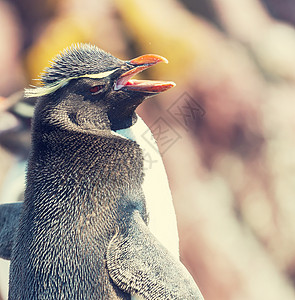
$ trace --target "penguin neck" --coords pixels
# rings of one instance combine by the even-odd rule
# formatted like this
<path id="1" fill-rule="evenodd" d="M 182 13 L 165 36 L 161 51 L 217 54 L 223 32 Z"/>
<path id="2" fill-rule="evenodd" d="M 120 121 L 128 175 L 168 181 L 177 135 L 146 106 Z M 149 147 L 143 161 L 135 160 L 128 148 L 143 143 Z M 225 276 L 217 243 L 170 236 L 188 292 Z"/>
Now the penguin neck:
<path id="1" fill-rule="evenodd" d="M 131 125 L 126 127 L 127 128 L 119 129 L 113 129 L 114 132 L 123 138 L 127 139 L 128 140 L 134 141 L 138 143 L 139 137 L 143 135 L 147 129 L 148 130 L 149 130 L 147 126 L 140 117 L 136 114 L 134 114 L 134 120 Z"/>
<path id="2" fill-rule="evenodd" d="M 115 131 L 126 130 L 127 130 L 137 122 L 138 116 L 133 110 L 132 111 L 128 113 L 125 115 L 119 117 L 117 116 L 116 115 L 114 119 L 111 114 L 109 117 L 111 125 L 111 130 Z"/>
<path id="3" fill-rule="evenodd" d="M 109 190 L 121 195 L 127 188 L 124 183 L 128 182 L 128 189 L 138 190 L 143 180 L 142 167 L 142 152 L 140 148 L 136 143 L 115 134 L 110 131 L 93 130 L 83 131 L 74 131 L 59 129 L 52 131 L 44 132 L 40 138 L 40 132 L 35 132 L 33 140 L 33 148 L 28 167 L 27 179 L 28 185 L 26 199 L 28 205 L 41 206 L 45 203 L 47 212 L 55 210 L 54 204 L 60 206 L 75 207 L 75 211 L 81 205 L 82 197 L 88 201 L 95 201 L 95 206 L 104 206 L 103 199 L 96 200 L 101 196 L 98 195 L 100 191 Z M 69 203 L 68 197 L 74 194 L 74 195 Z M 93 205 L 88 205 L 89 210 L 93 209 Z"/>

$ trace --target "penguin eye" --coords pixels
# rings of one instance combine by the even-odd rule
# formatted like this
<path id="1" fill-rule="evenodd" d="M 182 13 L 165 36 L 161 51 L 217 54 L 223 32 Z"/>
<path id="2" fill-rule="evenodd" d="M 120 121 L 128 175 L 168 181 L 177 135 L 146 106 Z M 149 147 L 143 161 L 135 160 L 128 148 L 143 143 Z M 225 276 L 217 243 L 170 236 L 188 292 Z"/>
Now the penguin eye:
<path id="1" fill-rule="evenodd" d="M 96 85 L 98 86 L 94 86 L 89 89 L 89 90 L 92 94 L 96 94 L 97 93 L 102 89 L 103 89 L 103 85 Z"/>

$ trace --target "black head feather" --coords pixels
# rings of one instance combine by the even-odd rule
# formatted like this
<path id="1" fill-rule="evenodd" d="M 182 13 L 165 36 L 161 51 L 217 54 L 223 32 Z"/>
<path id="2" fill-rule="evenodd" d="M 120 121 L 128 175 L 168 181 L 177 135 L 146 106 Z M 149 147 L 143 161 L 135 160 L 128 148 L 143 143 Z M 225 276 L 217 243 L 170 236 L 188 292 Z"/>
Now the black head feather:
<path id="1" fill-rule="evenodd" d="M 41 80 L 44 85 L 51 84 L 55 83 L 67 78 L 83 76 L 87 74 L 96 74 L 112 70 L 121 67 L 124 63 L 123 61 L 104 51 L 93 45 L 87 44 L 77 44 L 63 50 L 59 55 L 58 54 L 51 64 L 51 66 L 45 69 L 45 72 L 41 76 Z"/>

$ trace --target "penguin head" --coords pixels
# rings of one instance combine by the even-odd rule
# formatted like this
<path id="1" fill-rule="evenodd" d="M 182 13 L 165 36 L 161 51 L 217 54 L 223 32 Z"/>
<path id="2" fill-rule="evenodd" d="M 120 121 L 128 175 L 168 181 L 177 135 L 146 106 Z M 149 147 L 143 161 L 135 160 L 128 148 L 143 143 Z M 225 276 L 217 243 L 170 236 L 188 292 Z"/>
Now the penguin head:
<path id="1" fill-rule="evenodd" d="M 30 88 L 25 91 L 26 97 L 39 97 L 41 104 L 41 117 L 54 123 L 61 122 L 63 125 L 68 122 L 83 126 L 92 127 L 99 129 L 106 129 L 115 130 L 127 128 L 136 122 L 136 117 L 135 110 L 146 98 L 160 93 L 169 89 L 175 85 L 173 82 L 163 81 L 137 80 L 132 78 L 138 73 L 160 62 L 168 62 L 165 58 L 154 54 L 144 55 L 128 61 L 121 60 L 95 46 L 87 44 L 80 44 L 71 47 L 65 50 L 54 59 L 50 67 L 46 69 L 41 78 L 42 86 Z"/>

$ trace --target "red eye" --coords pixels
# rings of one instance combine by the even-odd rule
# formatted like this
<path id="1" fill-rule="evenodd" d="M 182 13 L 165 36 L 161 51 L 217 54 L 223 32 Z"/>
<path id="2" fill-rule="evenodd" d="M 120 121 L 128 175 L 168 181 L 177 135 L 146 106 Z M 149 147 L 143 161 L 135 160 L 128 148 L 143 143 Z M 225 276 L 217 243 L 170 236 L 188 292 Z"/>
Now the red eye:
<path id="1" fill-rule="evenodd" d="M 92 87 L 88 90 L 92 93 L 96 93 L 101 89 L 104 87 L 100 85 L 97 86 Z"/>

